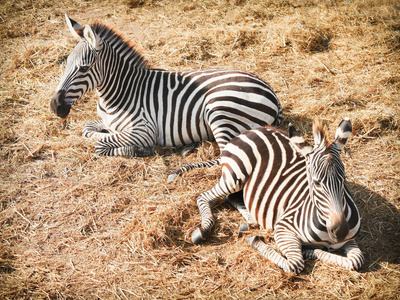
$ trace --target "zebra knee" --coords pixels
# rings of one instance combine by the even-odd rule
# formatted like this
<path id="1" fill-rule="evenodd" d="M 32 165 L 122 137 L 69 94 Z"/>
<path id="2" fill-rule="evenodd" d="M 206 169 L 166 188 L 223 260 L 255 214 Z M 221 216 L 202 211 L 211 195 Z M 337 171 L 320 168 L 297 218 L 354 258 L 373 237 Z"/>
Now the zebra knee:
<path id="1" fill-rule="evenodd" d="M 98 155 L 108 156 L 112 156 L 112 148 L 111 148 L 106 145 L 101 141 L 97 141 L 95 144 L 95 153 L 100 154 Z"/>
<path id="2" fill-rule="evenodd" d="M 364 263 L 364 256 L 361 250 L 357 248 L 358 249 L 353 249 L 347 254 L 352 266 L 351 266 L 353 270 L 359 270 L 362 266 Z"/>
<path id="3" fill-rule="evenodd" d="M 294 272 L 297 274 L 299 274 L 304 268 L 304 261 L 302 257 L 301 258 L 297 258 L 293 259 L 294 258 L 288 258 L 286 262 L 287 262 L 282 269 L 286 272 Z"/>
<path id="4" fill-rule="evenodd" d="M 94 133 L 94 131 L 87 127 L 87 124 L 82 130 L 82 136 L 88 138 L 92 137 Z"/>
<path id="5" fill-rule="evenodd" d="M 95 153 L 96 153 L 103 156 L 124 156 L 122 155 L 129 156 L 134 156 L 135 152 L 135 149 L 125 149 L 125 151 L 122 151 L 122 148 L 118 148 L 114 147 L 110 144 L 103 140 L 98 140 L 95 144 Z"/>

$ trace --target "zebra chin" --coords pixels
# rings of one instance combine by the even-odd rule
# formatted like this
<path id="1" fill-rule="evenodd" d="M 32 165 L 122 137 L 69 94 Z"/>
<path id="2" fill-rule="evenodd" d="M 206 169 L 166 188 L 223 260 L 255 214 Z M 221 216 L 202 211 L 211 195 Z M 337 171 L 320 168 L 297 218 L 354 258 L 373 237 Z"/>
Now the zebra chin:
<path id="1" fill-rule="evenodd" d="M 58 117 L 62 118 L 66 118 L 68 115 L 70 111 L 72 105 L 72 101 L 66 101 L 65 96 L 65 90 L 61 90 L 54 93 L 51 99 L 50 105 L 51 109 Z"/>

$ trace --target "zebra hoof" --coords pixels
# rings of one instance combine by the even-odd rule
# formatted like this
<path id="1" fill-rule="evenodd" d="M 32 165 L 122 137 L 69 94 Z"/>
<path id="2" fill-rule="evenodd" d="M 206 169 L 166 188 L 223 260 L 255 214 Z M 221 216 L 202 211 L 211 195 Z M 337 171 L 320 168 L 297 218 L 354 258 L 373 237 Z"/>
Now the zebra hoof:
<path id="1" fill-rule="evenodd" d="M 250 229 L 248 223 L 244 223 L 239 226 L 238 235 L 239 238 L 242 237 L 243 233 L 245 233 L 249 231 Z"/>
<path id="2" fill-rule="evenodd" d="M 197 228 L 192 234 L 191 239 L 192 237 L 192 242 L 197 245 L 198 244 L 202 243 L 202 242 L 206 241 L 205 236 L 204 238 L 202 232 L 200 228 Z"/>
<path id="3" fill-rule="evenodd" d="M 179 174 L 175 173 L 171 174 L 170 174 L 167 179 L 167 183 L 169 183 L 173 181 L 178 177 L 179 177 Z"/>
<path id="4" fill-rule="evenodd" d="M 239 229 L 239 233 L 241 233 L 248 232 L 250 229 L 248 223 L 244 223 L 240 225 Z"/>

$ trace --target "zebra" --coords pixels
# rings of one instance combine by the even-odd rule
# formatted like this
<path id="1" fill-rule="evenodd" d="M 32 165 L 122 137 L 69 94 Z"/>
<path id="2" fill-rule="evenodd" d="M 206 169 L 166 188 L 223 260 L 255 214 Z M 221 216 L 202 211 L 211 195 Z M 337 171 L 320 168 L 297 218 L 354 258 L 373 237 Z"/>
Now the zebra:
<path id="1" fill-rule="evenodd" d="M 246 239 L 251 246 L 260 251 L 265 258 L 273 262 L 286 272 L 301 272 L 304 267 L 304 259 L 317 259 L 353 270 L 359 269 L 364 261 L 363 254 L 357 245 L 354 239 L 360 230 L 360 216 L 345 180 L 346 176 L 344 166 L 340 158 L 340 153 L 352 131 L 351 121 L 347 118 L 341 121 L 336 131 L 335 140 L 331 143 L 328 139 L 325 126 L 317 119 L 313 121 L 314 148 L 309 144 L 291 124 L 288 133 L 270 126 L 252 129 L 232 139 L 221 152 L 222 177 L 214 187 L 198 196 L 197 203 L 202 218 L 201 227 L 192 232 L 192 242 L 197 245 L 206 240 L 215 222 L 211 209 L 214 201 L 223 196 L 236 205 L 249 224 L 259 224 L 263 229 L 274 229 L 274 238 L 278 251 L 273 246 L 266 244 L 261 236 L 253 235 Z M 346 257 L 330 252 L 337 250 L 345 251 Z"/>
<path id="2" fill-rule="evenodd" d="M 111 27 L 99 22 L 83 26 L 65 15 L 67 25 L 73 36 L 80 41 L 68 57 L 65 72 L 50 102 L 51 109 L 58 117 L 67 118 L 71 108 L 86 92 L 97 88 L 99 99 L 97 106 L 97 112 L 101 119 L 88 123 L 82 130 L 82 136 L 96 139 L 95 152 L 101 155 L 110 156 L 118 155 L 131 157 L 152 155 L 156 145 L 170 147 L 193 147 L 204 140 L 215 140 L 221 150 L 228 141 L 242 132 L 259 126 L 270 125 L 279 126 L 282 118 L 282 110 L 279 100 L 270 86 L 256 75 L 242 71 L 222 69 L 199 70 L 178 72 L 150 68 L 149 64 L 141 54 L 135 49 L 134 45 Z"/>

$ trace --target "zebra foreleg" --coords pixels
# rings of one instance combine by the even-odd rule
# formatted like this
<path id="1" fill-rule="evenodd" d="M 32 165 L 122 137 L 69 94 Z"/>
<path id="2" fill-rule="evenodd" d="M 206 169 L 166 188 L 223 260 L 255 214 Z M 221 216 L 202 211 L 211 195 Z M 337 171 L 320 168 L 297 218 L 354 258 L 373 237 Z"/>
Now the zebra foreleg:
<path id="1" fill-rule="evenodd" d="M 304 260 L 302 252 L 302 245 L 301 241 L 294 232 L 287 228 L 288 224 L 279 224 L 279 222 L 275 225 L 274 232 L 274 238 L 277 246 L 279 250 L 286 259 L 283 269 L 285 271 L 295 271 L 298 275 L 304 268 Z"/>
<path id="2" fill-rule="evenodd" d="M 95 144 L 95 152 L 101 155 L 108 156 L 115 156 L 138 157 L 144 157 L 154 155 L 155 151 L 155 146 L 146 147 L 133 144 L 132 137 L 129 132 L 118 132 L 120 133 L 111 134 L 106 136 L 99 140 Z"/>
<path id="3" fill-rule="evenodd" d="M 362 252 L 359 248 L 355 241 L 356 240 L 350 240 L 339 250 L 344 250 L 346 257 L 320 249 L 309 249 L 303 250 L 303 257 L 306 259 L 317 259 L 327 263 L 338 265 L 345 268 L 349 270 L 357 270 L 363 265 L 364 261 L 364 257 Z"/>
<path id="4" fill-rule="evenodd" d="M 214 217 L 212 213 L 213 199 L 208 197 L 211 191 L 206 192 L 201 194 L 197 199 L 197 203 L 202 219 L 201 223 L 201 227 L 196 229 L 192 234 L 192 242 L 195 244 L 199 244 L 205 241 L 214 226 L 215 222 Z"/>
<path id="5" fill-rule="evenodd" d="M 101 139 L 102 138 L 111 134 L 110 132 L 105 125 L 102 120 L 95 120 L 97 121 L 90 122 L 86 124 L 83 128 L 82 132 L 82 136 L 89 138 Z"/>
<path id="6" fill-rule="evenodd" d="M 247 239 L 248 244 L 260 252 L 262 256 L 263 256 L 268 260 L 274 263 L 286 272 L 294 271 L 298 273 L 303 269 L 304 265 L 300 269 L 295 267 L 295 264 L 291 263 L 276 250 L 270 245 L 266 244 L 263 237 L 259 236 L 252 236 Z"/>
<path id="7" fill-rule="evenodd" d="M 263 256 L 267 259 L 273 262 L 286 272 L 294 272 L 299 273 L 303 270 L 304 266 L 304 261 L 301 249 L 301 242 L 295 234 L 283 228 L 280 229 L 275 227 L 275 238 L 276 244 L 281 254 L 270 245 L 267 245 L 262 237 L 258 236 L 253 236 L 247 239 L 247 242 L 254 248 L 260 251 Z"/>
<path id="8" fill-rule="evenodd" d="M 205 241 L 214 226 L 215 222 L 214 217 L 212 213 L 212 208 L 215 199 L 234 193 L 241 190 L 242 188 L 241 186 L 232 184 L 232 185 L 227 184 L 224 177 L 221 177 L 219 182 L 211 189 L 207 191 L 202 193 L 197 199 L 197 203 L 202 219 L 201 223 L 201 227 L 195 230 L 192 235 L 192 241 L 195 245 Z"/>

